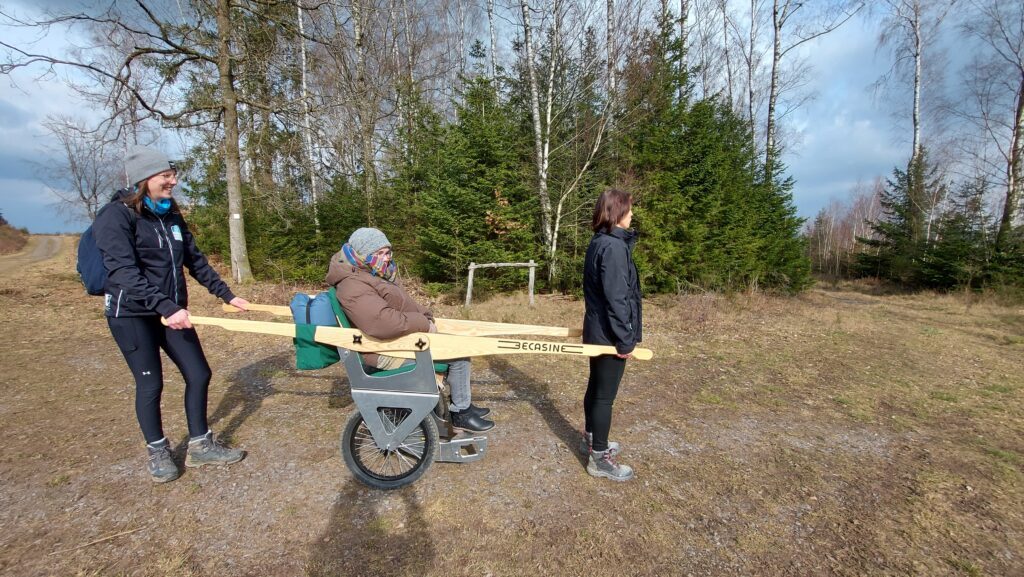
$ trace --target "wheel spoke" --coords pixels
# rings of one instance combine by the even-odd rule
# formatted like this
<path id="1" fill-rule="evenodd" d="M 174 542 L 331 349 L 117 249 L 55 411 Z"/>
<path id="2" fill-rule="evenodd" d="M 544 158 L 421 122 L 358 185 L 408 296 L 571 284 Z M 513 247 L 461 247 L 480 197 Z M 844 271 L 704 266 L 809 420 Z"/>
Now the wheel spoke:
<path id="1" fill-rule="evenodd" d="M 430 442 L 423 424 L 419 424 L 391 450 L 383 450 L 379 448 L 364 420 L 360 420 L 353 428 L 348 441 L 348 452 L 355 464 L 364 474 L 381 481 L 395 481 L 403 479 L 421 468 L 428 458 L 427 451 Z M 411 410 L 402 408 L 386 407 L 377 410 L 385 434 L 392 435 L 411 417 Z"/>

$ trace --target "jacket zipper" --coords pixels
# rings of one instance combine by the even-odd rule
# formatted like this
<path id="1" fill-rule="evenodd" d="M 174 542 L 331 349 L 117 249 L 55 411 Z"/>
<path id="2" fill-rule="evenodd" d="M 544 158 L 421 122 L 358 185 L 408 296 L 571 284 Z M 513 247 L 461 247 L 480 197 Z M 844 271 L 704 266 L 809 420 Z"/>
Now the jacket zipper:
<path id="1" fill-rule="evenodd" d="M 168 249 L 171 260 L 171 269 L 174 291 L 173 299 L 176 305 L 178 303 L 178 295 L 177 268 L 174 259 L 173 245 L 164 225 L 164 221 L 162 216 L 159 216 L 158 218 L 165 237 L 168 241 Z"/>

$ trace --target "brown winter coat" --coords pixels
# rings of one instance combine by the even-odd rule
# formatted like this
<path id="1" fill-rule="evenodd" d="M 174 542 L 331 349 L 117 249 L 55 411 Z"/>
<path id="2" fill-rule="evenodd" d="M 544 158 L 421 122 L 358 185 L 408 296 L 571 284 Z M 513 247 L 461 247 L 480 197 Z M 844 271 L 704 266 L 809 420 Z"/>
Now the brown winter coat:
<path id="1" fill-rule="evenodd" d="M 335 287 L 338 300 L 343 310 L 353 325 L 368 335 L 377 339 L 388 340 L 416 332 L 428 332 L 433 318 L 430 311 L 418 304 L 399 284 L 386 281 L 350 264 L 341 251 L 332 255 L 326 280 L 327 284 Z M 365 354 L 364 364 L 375 366 L 378 362 L 377 355 Z"/>

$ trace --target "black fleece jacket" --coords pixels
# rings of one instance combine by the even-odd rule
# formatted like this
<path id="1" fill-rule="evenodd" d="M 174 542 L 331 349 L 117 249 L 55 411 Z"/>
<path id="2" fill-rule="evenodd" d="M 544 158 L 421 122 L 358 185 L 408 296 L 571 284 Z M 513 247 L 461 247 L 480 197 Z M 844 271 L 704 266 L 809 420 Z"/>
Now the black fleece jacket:
<path id="1" fill-rule="evenodd" d="M 210 265 L 202 252 L 198 249 L 185 221 L 178 212 L 158 216 L 145 207 L 140 216 L 120 200 L 114 200 L 103 208 L 96 217 L 93 227 L 97 245 L 102 255 L 107 274 L 105 286 L 105 314 L 109 317 L 131 317 L 157 315 L 168 317 L 189 305 L 183 267 L 187 268 L 192 276 L 213 294 L 227 302 L 235 297 L 228 286 Z"/>
<path id="2" fill-rule="evenodd" d="M 636 233 L 616 227 L 611 233 L 598 232 L 592 237 L 585 256 L 583 287 L 585 302 L 585 312 L 582 341 L 587 344 L 613 345 L 620 354 L 630 353 L 642 339 L 642 297 L 637 270 L 632 258 L 632 251 L 636 241 Z"/>

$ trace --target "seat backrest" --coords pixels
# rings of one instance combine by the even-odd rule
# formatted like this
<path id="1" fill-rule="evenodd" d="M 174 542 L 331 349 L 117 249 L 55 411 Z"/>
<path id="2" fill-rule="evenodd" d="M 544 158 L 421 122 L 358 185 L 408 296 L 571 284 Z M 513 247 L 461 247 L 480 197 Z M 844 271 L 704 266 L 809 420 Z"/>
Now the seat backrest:
<path id="1" fill-rule="evenodd" d="M 343 328 L 354 328 L 344 312 L 337 297 L 335 287 L 331 286 L 328 290 L 328 299 L 332 307 L 339 324 Z M 363 366 L 373 371 L 374 369 L 366 364 L 361 353 L 354 353 L 358 356 L 356 357 Z"/>
<path id="2" fill-rule="evenodd" d="M 333 285 L 327 291 L 331 299 L 329 299 L 335 314 L 341 327 L 346 328 L 353 328 L 350 322 L 344 312 L 337 298 L 336 289 Z"/>

